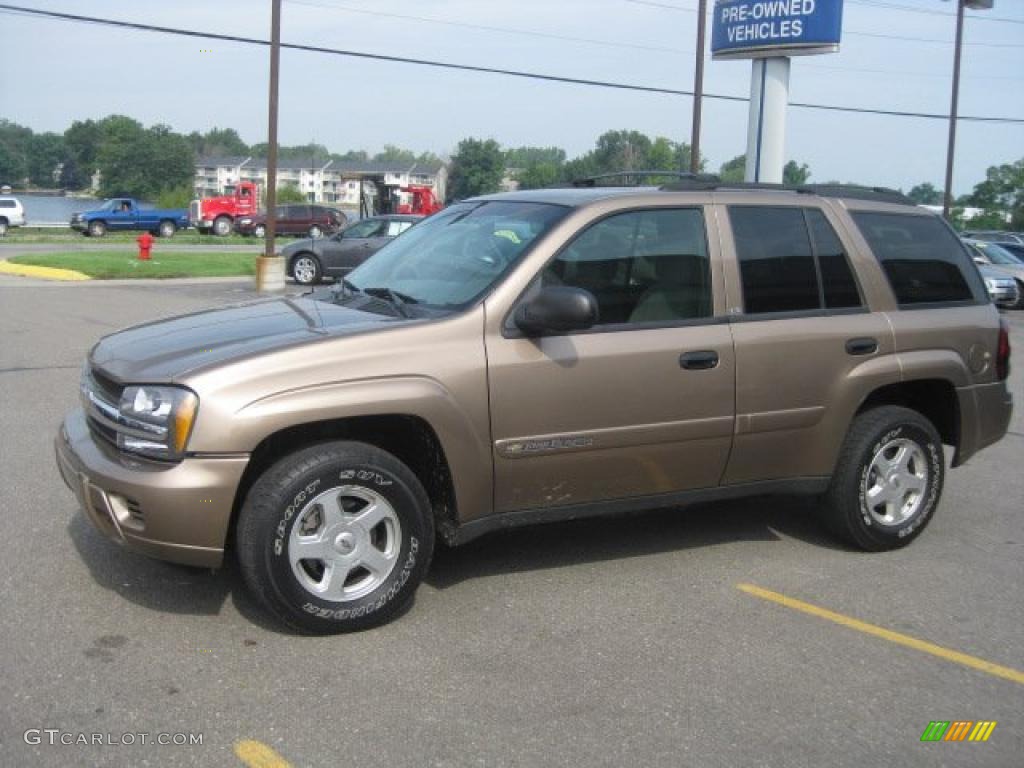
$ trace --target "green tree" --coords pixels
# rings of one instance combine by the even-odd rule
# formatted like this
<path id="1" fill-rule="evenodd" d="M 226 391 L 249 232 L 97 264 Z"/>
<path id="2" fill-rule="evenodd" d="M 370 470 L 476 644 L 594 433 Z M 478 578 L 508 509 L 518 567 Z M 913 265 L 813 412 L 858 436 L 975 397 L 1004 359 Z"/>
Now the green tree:
<path id="1" fill-rule="evenodd" d="M 505 152 L 505 160 L 507 168 L 525 169 L 540 165 L 552 165 L 558 167 L 562 166 L 566 161 L 566 154 L 563 149 L 556 147 L 545 147 L 523 146 L 514 149 L 510 149 Z"/>
<path id="2" fill-rule="evenodd" d="M 986 179 L 976 185 L 969 199 L 971 205 L 985 209 L 986 214 L 994 214 L 1002 217 L 1003 223 L 1008 217 L 1010 229 L 1024 229 L 1024 158 L 1017 161 L 987 168 Z"/>
<path id="3" fill-rule="evenodd" d="M 292 204 L 308 202 L 306 197 L 298 187 L 298 186 L 292 183 L 283 185 L 277 188 L 276 201 L 277 204 Z"/>
<path id="4" fill-rule="evenodd" d="M 379 152 L 372 158 L 374 162 L 389 163 L 405 163 L 411 165 L 417 161 L 417 155 L 413 151 L 388 144 L 384 147 L 383 151 Z"/>
<path id="5" fill-rule="evenodd" d="M 558 183 L 562 177 L 562 168 L 554 163 L 537 163 L 517 171 L 515 177 L 520 189 L 535 189 L 549 187 Z"/>
<path id="6" fill-rule="evenodd" d="M 919 205 L 941 205 L 943 202 L 943 192 L 927 181 L 911 188 L 907 195 L 912 200 Z"/>
<path id="7" fill-rule="evenodd" d="M 173 209 L 188 208 L 192 199 L 196 197 L 195 190 L 191 184 L 186 184 L 178 187 L 165 189 L 156 195 L 156 203 L 159 208 Z"/>
<path id="8" fill-rule="evenodd" d="M 459 199 L 498 191 L 504 175 L 504 155 L 499 144 L 492 139 L 484 140 L 468 138 L 460 142 L 452 158 L 448 186 L 450 199 Z"/>
<path id="9" fill-rule="evenodd" d="M 248 146 L 240 137 L 235 129 L 231 128 L 222 129 L 215 127 L 203 134 L 193 131 L 186 138 L 196 156 L 245 156 L 249 154 L 250 150 Z"/>
<path id="10" fill-rule="evenodd" d="M 737 183 L 745 180 L 746 157 L 745 153 L 732 158 L 721 165 L 719 172 L 719 176 L 723 182 Z M 800 164 L 793 160 L 789 160 L 784 166 L 782 183 L 789 185 L 801 185 L 807 183 L 811 175 L 810 169 L 807 164 Z"/>
<path id="11" fill-rule="evenodd" d="M 29 165 L 30 147 L 33 137 L 33 133 L 31 129 L 9 121 L 5 119 L 0 119 L 0 184 L 20 185 L 30 173 Z"/>
<path id="12" fill-rule="evenodd" d="M 32 184 L 42 187 L 53 187 L 60 179 L 54 174 L 65 160 L 66 152 L 63 136 L 52 132 L 33 134 L 28 147 L 28 174 Z"/>
<path id="13" fill-rule="evenodd" d="M 104 139 L 98 155 L 98 164 L 102 175 L 101 193 L 106 196 L 126 195 L 146 199 L 155 198 L 160 192 L 190 184 L 194 174 L 194 161 L 192 148 L 185 137 L 171 131 L 167 125 L 157 125 L 147 130 L 136 121 L 118 116 L 100 121 L 104 128 Z"/>
<path id="14" fill-rule="evenodd" d="M 98 167 L 98 155 L 104 136 L 103 129 L 97 121 L 88 120 L 84 121 L 75 121 L 64 133 L 64 141 L 67 155 L 61 181 L 62 186 L 73 189 L 83 189 L 91 184 L 92 175 Z"/>
<path id="15" fill-rule="evenodd" d="M 802 185 L 807 183 L 811 175 L 810 169 L 807 164 L 799 164 L 793 160 L 789 160 L 783 168 L 783 183 L 790 185 Z"/>
<path id="16" fill-rule="evenodd" d="M 718 174 L 722 181 L 730 182 L 734 183 L 743 181 L 745 177 L 746 155 L 742 154 L 727 161 L 721 165 Z"/>

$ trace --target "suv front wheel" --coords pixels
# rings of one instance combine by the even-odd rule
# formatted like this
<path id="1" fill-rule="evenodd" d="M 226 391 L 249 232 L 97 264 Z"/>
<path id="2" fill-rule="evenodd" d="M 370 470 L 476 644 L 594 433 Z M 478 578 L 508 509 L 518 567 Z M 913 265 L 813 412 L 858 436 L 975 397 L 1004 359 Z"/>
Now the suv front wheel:
<path id="1" fill-rule="evenodd" d="M 941 496 L 945 467 L 941 438 L 932 423 L 918 412 L 900 406 L 884 406 L 862 412 L 855 418 L 847 435 L 825 501 L 826 520 L 836 533 L 859 548 L 871 551 L 883 551 L 903 547 L 918 536 L 932 517 Z"/>
<path id="2" fill-rule="evenodd" d="M 394 456 L 366 443 L 340 441 L 316 445 L 286 456 L 264 473 L 250 489 L 240 515 L 237 532 L 238 556 L 244 577 L 252 594 L 269 611 L 291 627 L 310 633 L 327 634 L 362 629 L 386 622 L 408 606 L 431 561 L 434 540 L 433 517 L 428 497 L 415 475 Z"/>

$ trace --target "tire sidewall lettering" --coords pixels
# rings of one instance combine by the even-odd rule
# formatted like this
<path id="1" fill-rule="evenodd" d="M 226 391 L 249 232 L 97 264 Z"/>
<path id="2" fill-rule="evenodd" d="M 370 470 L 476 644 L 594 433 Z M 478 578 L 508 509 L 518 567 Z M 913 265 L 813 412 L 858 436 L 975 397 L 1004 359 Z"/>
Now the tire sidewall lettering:
<path id="1" fill-rule="evenodd" d="M 888 430 L 873 443 L 864 456 L 858 478 L 858 506 L 859 516 L 864 527 L 872 530 L 874 536 L 886 538 L 893 537 L 900 539 L 910 536 L 928 521 L 937 503 L 941 489 L 941 482 L 944 458 L 941 449 L 930 437 L 928 433 L 912 424 L 903 424 Z M 896 529 L 888 529 L 876 524 L 870 514 L 866 497 L 866 483 L 870 468 L 871 459 L 889 442 L 900 437 L 912 440 L 925 452 L 928 459 L 928 496 L 918 513 L 905 525 Z"/>
<path id="2" fill-rule="evenodd" d="M 347 621 L 364 619 L 383 609 L 406 592 L 406 586 L 413 577 L 421 560 L 419 554 L 422 546 L 414 518 L 402 513 L 412 502 L 404 485 L 384 471 L 373 467 L 349 467 L 340 470 L 328 467 L 323 468 L 316 477 L 296 491 L 288 503 L 280 512 L 273 530 L 274 537 L 271 546 L 271 567 L 276 573 L 283 596 L 293 595 L 292 601 L 307 615 L 326 621 Z M 299 584 L 292 573 L 287 554 L 288 538 L 306 501 L 334 486 L 364 485 L 385 496 L 399 515 L 407 539 L 401 543 L 403 560 L 400 568 L 396 568 L 386 582 L 373 592 L 351 603 L 334 603 L 321 600 L 310 593 Z"/>

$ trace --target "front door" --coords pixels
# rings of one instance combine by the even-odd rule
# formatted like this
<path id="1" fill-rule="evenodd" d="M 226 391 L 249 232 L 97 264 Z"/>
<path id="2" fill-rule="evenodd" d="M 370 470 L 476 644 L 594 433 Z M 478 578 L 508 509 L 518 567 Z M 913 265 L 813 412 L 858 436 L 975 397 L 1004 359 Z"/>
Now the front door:
<path id="1" fill-rule="evenodd" d="M 709 248 L 702 207 L 646 209 L 615 214 L 595 222 L 561 250 L 536 279 L 524 299 L 544 285 L 568 285 L 586 289 L 596 297 L 600 315 L 598 326 L 586 332 L 524 339 L 511 324 L 486 338 L 495 462 L 495 512 L 534 509 L 676 492 L 718 485 L 728 457 L 734 426 L 734 355 L 730 328 L 723 314 L 722 281 L 716 245 Z"/>
<path id="2" fill-rule="evenodd" d="M 387 219 L 368 219 L 356 223 L 339 234 L 332 237 L 324 244 L 325 264 L 326 274 L 344 274 L 358 266 L 377 250 L 383 242 L 379 237 L 386 231 L 388 224 Z"/>

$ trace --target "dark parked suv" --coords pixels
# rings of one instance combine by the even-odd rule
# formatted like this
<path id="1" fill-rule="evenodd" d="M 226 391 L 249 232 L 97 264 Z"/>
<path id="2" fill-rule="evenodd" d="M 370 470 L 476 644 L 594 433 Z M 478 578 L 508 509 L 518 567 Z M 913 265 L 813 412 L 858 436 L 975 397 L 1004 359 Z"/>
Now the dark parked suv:
<path id="1" fill-rule="evenodd" d="M 306 235 L 314 239 L 337 231 L 344 227 L 347 221 L 345 214 L 338 210 L 318 205 L 299 204 L 275 206 L 275 221 L 276 235 Z M 267 217 L 264 212 L 241 218 L 236 223 L 236 230 L 239 234 L 260 237 L 265 236 Z"/>
<path id="2" fill-rule="evenodd" d="M 421 220 L 424 216 L 408 214 L 392 214 L 366 218 L 327 238 L 305 239 L 291 243 L 282 249 L 281 255 L 286 261 L 286 274 L 300 284 L 309 285 L 319 283 L 323 277 L 340 277 L 358 266 L 400 234 Z"/>
<path id="3" fill-rule="evenodd" d="M 640 509 L 673 507 L 756 494 L 809 494 L 826 525 L 852 545 L 869 551 L 896 550 L 920 535 L 937 510 L 947 471 L 943 445 L 949 445 L 954 468 L 1004 436 L 1011 414 L 1009 336 L 964 245 L 944 221 L 895 192 L 837 187 L 757 188 L 694 180 L 658 188 L 543 189 L 488 196 L 457 202 L 414 226 L 328 289 L 149 323 L 102 338 L 89 352 L 81 381 L 82 407 L 68 415 L 55 440 L 60 471 L 94 525 L 108 537 L 154 557 L 215 568 L 230 548 L 255 599 L 285 623 L 307 632 L 335 632 L 375 625 L 401 614 L 429 567 L 437 536 L 454 545 L 507 527 Z M 644 520 L 632 515 L 621 522 L 624 538 Z M 952 505 L 943 513 L 969 516 L 974 510 Z"/>

